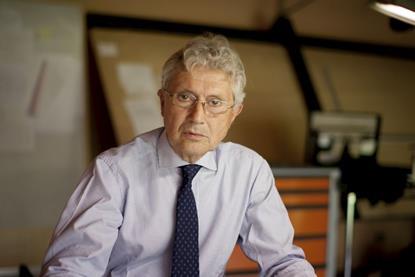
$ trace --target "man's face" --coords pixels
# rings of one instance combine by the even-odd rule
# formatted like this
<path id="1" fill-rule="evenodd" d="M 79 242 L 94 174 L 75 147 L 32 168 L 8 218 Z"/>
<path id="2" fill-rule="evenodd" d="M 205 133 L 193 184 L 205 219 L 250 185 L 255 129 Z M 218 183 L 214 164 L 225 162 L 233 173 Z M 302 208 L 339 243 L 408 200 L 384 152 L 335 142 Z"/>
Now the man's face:
<path id="1" fill-rule="evenodd" d="M 192 163 L 198 160 L 207 152 L 216 148 L 216 147 L 226 135 L 233 121 L 242 109 L 242 105 L 237 105 L 221 114 L 213 114 L 205 113 L 202 103 L 197 102 L 195 105 L 187 109 L 174 105 L 170 96 L 163 90 L 159 90 L 158 94 L 161 102 L 161 111 L 168 140 L 171 146 L 174 150 L 182 159 Z M 167 89 L 172 94 L 183 92 L 189 92 L 196 96 L 201 101 L 212 97 L 216 97 L 225 101 L 230 105 L 234 104 L 231 82 L 227 74 L 221 71 L 202 68 L 198 68 L 191 72 L 183 71 L 176 74 L 171 80 Z"/>

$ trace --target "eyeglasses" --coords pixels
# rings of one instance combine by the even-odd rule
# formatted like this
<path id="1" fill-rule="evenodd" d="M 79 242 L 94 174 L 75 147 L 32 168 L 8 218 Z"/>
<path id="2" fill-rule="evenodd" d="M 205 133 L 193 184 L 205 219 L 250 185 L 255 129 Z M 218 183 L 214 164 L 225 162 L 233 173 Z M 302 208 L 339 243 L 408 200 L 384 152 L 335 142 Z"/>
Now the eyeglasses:
<path id="1" fill-rule="evenodd" d="M 208 113 L 214 115 L 225 113 L 228 109 L 233 108 L 236 104 L 230 105 L 225 101 L 217 97 L 212 96 L 207 98 L 203 101 L 199 100 L 197 96 L 190 92 L 186 91 L 175 93 L 171 93 L 165 89 L 161 89 L 164 91 L 171 97 L 173 104 L 180 107 L 185 109 L 189 109 L 195 106 L 199 102 L 201 103 L 204 109 L 205 113 Z"/>

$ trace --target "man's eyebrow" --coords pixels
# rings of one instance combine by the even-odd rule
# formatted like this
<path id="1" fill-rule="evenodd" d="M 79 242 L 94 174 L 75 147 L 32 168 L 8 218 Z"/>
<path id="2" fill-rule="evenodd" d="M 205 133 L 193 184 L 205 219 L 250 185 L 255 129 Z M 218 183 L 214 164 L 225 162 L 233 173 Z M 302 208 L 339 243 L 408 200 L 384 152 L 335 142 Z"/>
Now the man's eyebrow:
<path id="1" fill-rule="evenodd" d="M 179 90 L 178 93 L 190 93 L 196 96 L 196 93 L 188 89 L 181 89 L 183 90 Z"/>
<path id="2" fill-rule="evenodd" d="M 224 96 L 217 92 L 212 92 L 212 93 L 207 95 L 206 99 L 211 98 L 216 98 L 222 101 L 226 101 Z M 176 93 L 189 93 L 196 97 L 196 98 L 200 98 L 199 97 L 194 91 L 187 89 L 184 89 L 180 90 Z"/>
<path id="3" fill-rule="evenodd" d="M 222 101 L 226 101 L 225 98 L 227 98 L 223 95 L 222 94 L 213 92 L 214 93 L 209 94 L 206 98 L 216 98 Z"/>

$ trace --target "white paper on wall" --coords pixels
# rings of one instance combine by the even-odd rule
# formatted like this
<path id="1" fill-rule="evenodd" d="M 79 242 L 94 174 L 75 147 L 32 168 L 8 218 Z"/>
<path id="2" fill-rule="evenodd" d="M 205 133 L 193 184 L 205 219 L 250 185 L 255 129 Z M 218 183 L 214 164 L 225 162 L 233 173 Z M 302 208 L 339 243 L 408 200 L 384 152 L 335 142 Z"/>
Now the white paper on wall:
<path id="1" fill-rule="evenodd" d="M 135 95 L 141 95 L 156 94 L 156 86 L 155 77 L 152 68 L 148 65 L 141 63 L 119 63 L 117 66 L 117 73 L 120 84 L 126 94 L 130 96 Z"/>
<path id="2" fill-rule="evenodd" d="M 81 63 L 70 55 L 60 54 L 50 54 L 45 57 L 43 64 L 44 70 L 44 74 L 41 87 L 38 98 L 38 108 L 35 114 L 36 124 L 36 129 L 42 132 L 64 134 L 70 133 L 74 130 L 74 126 L 82 100 L 81 102 L 82 83 L 81 79 L 82 73 L 82 68 Z"/>
<path id="3" fill-rule="evenodd" d="M 135 99 L 130 99 L 125 101 L 124 104 L 126 110 L 129 116 L 131 122 L 133 126 L 134 135 L 138 135 L 162 126 L 163 124 L 162 118 L 160 113 L 160 109 L 159 105 L 156 100 L 148 97 L 149 98 Z"/>
<path id="4" fill-rule="evenodd" d="M 8 152 L 12 153 L 19 152 L 29 152 L 35 149 L 35 134 L 33 120 L 32 118 L 21 112 L 13 109 L 9 109 L 2 107 L 0 109 L 0 152 Z"/>
<path id="5" fill-rule="evenodd" d="M 35 142 L 33 118 L 30 114 L 30 107 L 35 108 L 35 97 L 34 93 L 35 75 L 36 75 L 34 70 L 37 66 L 33 64 L 29 65 L 20 63 L 5 63 L 0 65 L 0 143 L 0 152 L 23 152 L 33 150 Z"/>

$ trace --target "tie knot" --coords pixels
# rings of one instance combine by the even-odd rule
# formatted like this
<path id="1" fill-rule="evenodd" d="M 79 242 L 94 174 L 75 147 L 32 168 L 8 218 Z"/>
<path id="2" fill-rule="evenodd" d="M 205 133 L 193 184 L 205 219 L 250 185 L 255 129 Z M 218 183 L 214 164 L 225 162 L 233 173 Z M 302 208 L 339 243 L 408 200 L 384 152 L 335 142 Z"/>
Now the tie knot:
<path id="1" fill-rule="evenodd" d="M 183 166 L 181 167 L 182 171 L 183 179 L 183 183 L 191 183 L 194 177 L 200 169 L 201 167 L 200 165 L 192 164 L 188 164 L 190 165 Z"/>

